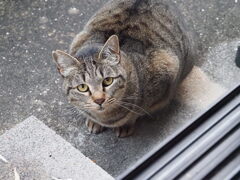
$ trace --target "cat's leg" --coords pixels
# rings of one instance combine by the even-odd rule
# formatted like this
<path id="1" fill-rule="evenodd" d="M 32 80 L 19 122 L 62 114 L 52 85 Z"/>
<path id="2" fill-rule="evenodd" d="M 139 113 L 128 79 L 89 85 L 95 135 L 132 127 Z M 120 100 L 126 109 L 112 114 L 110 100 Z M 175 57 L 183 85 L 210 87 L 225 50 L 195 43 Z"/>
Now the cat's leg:
<path id="1" fill-rule="evenodd" d="M 135 127 L 135 123 L 133 124 L 127 124 L 123 126 L 115 128 L 114 127 L 114 131 L 118 138 L 119 137 L 121 138 L 131 136 L 134 132 Z"/>
<path id="2" fill-rule="evenodd" d="M 100 125 L 88 119 L 85 121 L 85 123 L 87 127 L 89 132 L 97 134 L 102 132 L 104 129 L 105 128 Z"/>
<path id="3" fill-rule="evenodd" d="M 140 116 L 135 114 L 129 113 L 123 120 L 124 122 L 126 117 L 127 118 L 129 119 L 123 126 L 117 127 L 114 128 L 114 131 L 118 138 L 119 137 L 121 138 L 131 136 L 134 132 L 136 119 Z"/>

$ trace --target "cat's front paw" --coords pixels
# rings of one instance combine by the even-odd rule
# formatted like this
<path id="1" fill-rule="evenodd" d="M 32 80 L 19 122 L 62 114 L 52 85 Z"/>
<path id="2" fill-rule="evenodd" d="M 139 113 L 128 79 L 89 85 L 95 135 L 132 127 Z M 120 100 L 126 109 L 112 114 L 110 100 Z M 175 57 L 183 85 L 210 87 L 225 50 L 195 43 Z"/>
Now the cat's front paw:
<path id="1" fill-rule="evenodd" d="M 89 132 L 92 133 L 97 134 L 102 132 L 103 130 L 104 132 L 104 127 L 103 127 L 100 125 L 92 121 L 87 119 L 85 122 L 85 123 L 87 127 Z"/>
<path id="2" fill-rule="evenodd" d="M 127 137 L 132 135 L 134 131 L 134 125 L 125 125 L 121 127 L 114 128 L 114 132 L 116 133 L 117 137 L 118 137 L 122 138 Z"/>

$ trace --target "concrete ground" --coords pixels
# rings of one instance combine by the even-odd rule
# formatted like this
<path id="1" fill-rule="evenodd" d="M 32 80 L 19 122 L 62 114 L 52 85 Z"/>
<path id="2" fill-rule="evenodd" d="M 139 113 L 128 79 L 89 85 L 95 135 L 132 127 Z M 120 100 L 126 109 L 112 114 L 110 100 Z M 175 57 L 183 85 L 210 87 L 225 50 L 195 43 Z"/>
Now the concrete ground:
<path id="1" fill-rule="evenodd" d="M 203 0 L 174 0 L 186 19 L 190 27 L 196 29 L 199 40 L 203 47 L 201 51 L 201 58 L 203 62 L 199 64 L 205 73 L 204 78 L 195 75 L 188 81 L 194 85 L 180 89 L 188 94 L 180 94 L 167 109 L 156 115 L 154 119 L 142 118 L 138 121 L 134 136 L 124 139 L 117 139 L 113 132 L 108 130 L 99 135 L 90 135 L 84 125 L 82 117 L 72 112 L 70 107 L 66 102 L 61 90 L 61 80 L 51 59 L 51 52 L 56 49 L 67 50 L 72 39 L 80 30 L 94 12 L 107 1 L 103 0 L 34 0 L 10 1 L 0 0 L 0 135 L 31 115 L 35 116 L 46 124 L 83 153 L 112 175 L 118 175 L 152 149 L 207 108 L 217 98 L 209 98 L 220 92 L 228 91 L 240 82 L 240 71 L 234 63 L 236 48 L 240 41 L 240 2 L 236 0 L 211 0 L 207 1 Z M 202 86 L 195 82 L 198 80 L 202 82 Z M 205 102 L 210 99 L 212 102 Z"/>
<path id="2" fill-rule="evenodd" d="M 13 170 L 16 169 L 16 171 L 22 180 L 52 180 L 56 179 L 61 180 L 79 180 L 77 179 L 90 180 L 96 179 L 101 180 L 113 180 L 113 178 L 91 160 L 85 157 L 82 153 L 77 150 L 69 143 L 64 140 L 52 130 L 50 129 L 40 121 L 33 116 L 31 116 L 11 129 L 0 136 L 0 180 L 7 180 L 14 179 L 14 175 Z"/>

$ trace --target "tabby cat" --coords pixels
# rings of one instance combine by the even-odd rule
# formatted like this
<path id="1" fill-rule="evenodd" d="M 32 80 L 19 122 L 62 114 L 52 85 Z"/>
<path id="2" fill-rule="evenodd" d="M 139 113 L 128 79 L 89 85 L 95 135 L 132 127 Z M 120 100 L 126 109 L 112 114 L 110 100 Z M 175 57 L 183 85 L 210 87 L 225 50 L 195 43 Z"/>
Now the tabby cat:
<path id="1" fill-rule="evenodd" d="M 84 113 L 87 117 L 86 124 L 90 132 L 95 133 L 99 133 L 103 131 L 103 127 L 108 127 L 114 129 L 118 137 L 125 137 L 133 134 L 135 121 L 140 116 L 151 113 L 167 105 L 176 91 L 178 85 L 192 69 L 194 44 L 192 38 L 191 32 L 187 31 L 184 25 L 182 17 L 172 3 L 168 0 L 112 0 L 106 4 L 90 19 L 83 29 L 73 40 L 68 54 L 59 50 L 53 51 L 53 57 L 58 69 L 64 80 L 63 87 L 70 103 L 74 105 L 79 111 Z"/>

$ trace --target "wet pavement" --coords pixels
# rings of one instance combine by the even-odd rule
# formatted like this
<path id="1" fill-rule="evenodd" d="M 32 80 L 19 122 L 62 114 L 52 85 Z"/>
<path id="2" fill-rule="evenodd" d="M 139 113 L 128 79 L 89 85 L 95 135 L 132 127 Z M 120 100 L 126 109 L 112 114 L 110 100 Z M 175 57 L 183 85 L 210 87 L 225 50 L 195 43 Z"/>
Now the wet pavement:
<path id="1" fill-rule="evenodd" d="M 112 175 L 116 176 L 170 135 L 175 132 L 199 113 L 203 111 L 183 104 L 177 100 L 174 100 L 168 109 L 165 110 L 151 120 L 145 117 L 138 122 L 134 136 L 124 139 L 118 139 L 110 129 L 99 135 L 90 135 L 84 125 L 82 118 L 72 112 L 70 107 L 66 101 L 61 90 L 61 79 L 57 72 L 54 64 L 51 59 L 51 52 L 56 49 L 67 50 L 72 39 L 83 27 L 83 26 L 95 11 L 107 1 L 105 0 L 83 0 L 79 1 L 75 0 L 32 0 L 12 1 L 0 0 L 0 135 L 31 115 L 35 116 L 42 121 L 87 156 L 94 161 Z M 193 1 L 195 0 L 175 0 L 176 4 L 179 8 L 186 19 L 190 27 L 196 30 L 199 40 L 202 45 L 201 54 L 202 63 L 199 64 L 205 73 L 214 81 L 224 88 L 229 90 L 240 82 L 240 70 L 235 67 L 234 60 L 237 47 L 240 41 L 240 2 L 237 0 L 209 0 L 206 4 L 205 0 Z"/>

